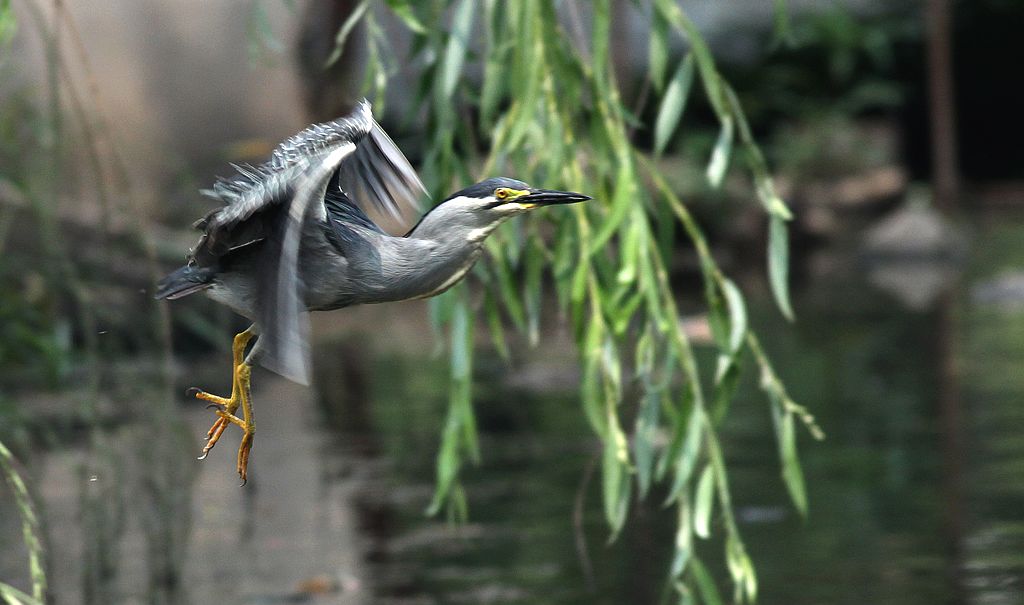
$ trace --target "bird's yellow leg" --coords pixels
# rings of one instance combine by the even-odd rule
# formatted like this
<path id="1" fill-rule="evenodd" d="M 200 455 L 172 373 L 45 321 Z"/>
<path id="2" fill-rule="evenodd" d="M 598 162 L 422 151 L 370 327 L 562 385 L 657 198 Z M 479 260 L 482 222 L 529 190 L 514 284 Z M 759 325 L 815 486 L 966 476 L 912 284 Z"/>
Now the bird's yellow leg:
<path id="1" fill-rule="evenodd" d="M 231 396 L 227 398 L 217 396 L 198 389 L 190 389 L 190 393 L 198 399 L 210 402 L 212 406 L 218 408 L 216 412 L 219 417 L 207 432 L 207 442 L 199 459 L 204 459 L 215 445 L 229 424 L 236 424 L 245 431 L 239 451 L 237 469 L 244 485 L 246 478 L 247 464 L 255 430 L 252 408 L 250 384 L 251 368 L 244 360 L 245 349 L 255 334 L 251 328 L 236 335 L 233 342 L 233 375 Z M 243 418 L 239 418 L 234 414 L 240 405 L 243 410 Z"/>
<path id="2" fill-rule="evenodd" d="M 250 452 L 253 442 L 255 430 L 255 426 L 250 387 L 251 366 L 244 363 L 238 367 L 238 385 L 241 395 L 241 402 L 243 413 L 243 422 L 242 427 L 244 432 L 238 452 L 237 471 L 244 486 L 247 480 L 247 468 Z M 232 423 L 237 418 L 232 415 Z"/>

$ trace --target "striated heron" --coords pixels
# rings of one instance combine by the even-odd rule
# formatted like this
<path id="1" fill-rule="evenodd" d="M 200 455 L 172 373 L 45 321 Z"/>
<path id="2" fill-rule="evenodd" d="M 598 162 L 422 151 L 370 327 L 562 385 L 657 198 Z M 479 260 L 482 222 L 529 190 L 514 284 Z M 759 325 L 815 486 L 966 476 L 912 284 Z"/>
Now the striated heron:
<path id="1" fill-rule="evenodd" d="M 369 103 L 364 99 L 348 117 L 309 127 L 278 145 L 267 163 L 257 166 L 234 166 L 239 173 L 230 179 L 221 179 L 206 193 L 223 204 L 193 225 L 204 233 L 190 252 L 187 263 L 158 283 L 157 299 L 175 299 L 201 291 L 254 322 L 233 339 L 233 388 L 229 397 L 220 397 L 195 388 L 188 392 L 216 408 L 217 419 L 209 430 L 200 460 L 205 458 L 231 423 L 244 430 L 236 467 L 244 485 L 255 429 L 250 386 L 251 369 L 255 362 L 304 385 L 309 379 L 308 323 L 303 316 L 305 311 L 337 309 L 354 305 L 424 298 L 440 294 L 461 280 L 480 256 L 485 238 L 504 220 L 541 206 L 579 202 L 591 199 L 579 193 L 538 189 L 511 178 L 490 178 L 453 194 L 424 215 L 404 237 L 389 236 L 364 213 L 370 207 L 398 216 L 402 208 L 414 208 L 425 188 L 404 156 L 372 117 Z"/>

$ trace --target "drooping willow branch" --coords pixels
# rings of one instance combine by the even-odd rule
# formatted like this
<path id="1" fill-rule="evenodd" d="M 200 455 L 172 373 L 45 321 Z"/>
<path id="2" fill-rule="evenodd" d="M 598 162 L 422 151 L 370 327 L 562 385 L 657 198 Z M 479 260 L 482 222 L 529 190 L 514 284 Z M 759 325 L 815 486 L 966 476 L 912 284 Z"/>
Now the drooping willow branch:
<path id="1" fill-rule="evenodd" d="M 438 481 L 430 512 L 466 513 L 466 500 L 458 480 L 464 460 L 480 460 L 471 396 L 474 316 L 482 314 L 498 351 L 506 355 L 505 322 L 537 342 L 543 298 L 551 295 L 572 324 L 582 370 L 581 409 L 603 446 L 601 466 L 603 508 L 613 536 L 623 528 L 634 495 L 646 497 L 655 483 L 662 484 L 679 520 L 669 578 L 678 591 L 711 603 L 718 592 L 697 552 L 694 537 L 709 538 L 718 517 L 725 532 L 725 559 L 738 601 L 755 599 L 757 579 L 734 518 L 725 457 L 718 427 L 735 394 L 746 356 L 760 369 L 778 440 L 783 479 L 799 512 L 806 512 L 806 495 L 796 450 L 795 425 L 798 420 L 820 435 L 809 412 L 792 401 L 749 324 L 743 292 L 717 265 L 701 230 L 647 153 L 632 143 L 633 117 L 623 105 L 611 64 L 612 2 L 592 1 L 590 40 L 582 40 L 582 26 L 567 32 L 557 6 L 564 6 L 570 22 L 581 21 L 575 2 L 442 0 L 418 3 L 390 0 L 385 4 L 409 29 L 413 39 L 411 61 L 420 74 L 411 107 L 425 110 L 423 177 L 439 195 L 460 183 L 501 172 L 534 183 L 588 192 L 595 201 L 505 226 L 488 240 L 489 261 L 475 272 L 486 285 L 481 308 L 473 309 L 464 285 L 432 301 L 434 324 L 448 327 L 452 371 L 449 409 L 437 463 Z M 734 155 L 742 155 L 754 185 L 752 196 L 768 215 L 768 277 L 781 314 L 792 318 L 787 282 L 789 209 L 779 196 L 735 93 L 718 72 L 710 50 L 691 21 L 673 0 L 652 0 L 642 4 L 651 18 L 649 80 L 659 103 L 654 129 L 656 153 L 664 150 L 676 134 L 697 79 L 721 126 L 705 175 L 713 186 L 720 186 Z M 705 385 L 668 278 L 668 255 L 676 244 L 676 223 L 700 257 L 706 307 L 718 357 L 712 381 Z M 343 40 L 361 17 L 367 24 L 367 93 L 383 99 L 391 57 L 379 15 L 368 0 L 360 4 L 338 35 Z M 688 50 L 669 71 L 672 38 L 685 40 Z M 640 392 L 638 401 L 626 400 L 626 392 Z M 448 26 L 426 28 L 423 22 Z M 480 144 L 488 151 L 478 159 Z"/>

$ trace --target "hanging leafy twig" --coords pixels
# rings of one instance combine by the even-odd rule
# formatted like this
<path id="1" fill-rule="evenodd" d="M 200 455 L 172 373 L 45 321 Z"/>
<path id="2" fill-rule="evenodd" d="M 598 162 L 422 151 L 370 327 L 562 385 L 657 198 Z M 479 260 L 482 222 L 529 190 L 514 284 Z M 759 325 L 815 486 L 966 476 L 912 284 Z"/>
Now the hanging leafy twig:
<path id="1" fill-rule="evenodd" d="M 590 4 L 593 21 L 588 42 L 574 2 L 567 7 L 574 35 L 564 29 L 553 3 L 537 0 L 515 2 L 439 0 L 424 3 L 390 0 L 386 4 L 410 30 L 424 70 L 413 106 L 429 105 L 422 172 L 431 189 L 441 197 L 460 182 L 501 171 L 529 181 L 588 192 L 595 201 L 507 225 L 486 242 L 490 262 L 475 272 L 487 286 L 481 305 L 495 347 L 506 356 L 505 320 L 536 342 L 544 283 L 550 282 L 558 305 L 572 324 L 582 370 L 581 410 L 603 446 L 600 464 L 604 513 L 614 539 L 625 523 L 634 492 L 644 498 L 655 483 L 663 483 L 678 520 L 669 584 L 683 596 L 717 604 L 721 599 L 697 551 L 696 540 L 710 538 L 720 517 L 725 536 L 725 558 L 737 602 L 755 599 L 758 581 L 733 515 L 726 463 L 718 433 L 735 393 L 744 360 L 749 356 L 760 369 L 775 428 L 784 480 L 797 509 L 806 512 L 806 498 L 795 445 L 794 417 L 817 435 L 821 433 L 806 410 L 790 399 L 749 324 L 744 293 L 719 268 L 698 224 L 630 134 L 638 123 L 622 103 L 612 67 L 613 2 L 597 0 Z M 655 153 L 666 151 L 678 130 L 697 77 L 721 127 L 708 161 L 705 175 L 712 187 L 722 184 L 736 145 L 741 150 L 754 185 L 754 196 L 768 216 L 768 277 L 782 315 L 793 317 L 788 288 L 787 206 L 779 197 L 736 94 L 718 72 L 711 51 L 686 13 L 672 0 L 651 0 L 650 86 L 660 96 L 654 129 Z M 465 496 L 458 484 L 464 459 L 480 459 L 470 396 L 473 310 L 463 285 L 431 301 L 434 327 L 448 329 L 452 368 L 451 398 L 437 461 L 438 483 L 429 511 L 465 514 Z M 718 358 L 712 380 L 704 385 L 669 279 L 667 263 L 675 235 L 661 225 L 675 219 L 701 260 L 705 301 Z M 629 438 L 622 403 L 635 384 L 641 395 Z M 671 38 L 685 39 L 690 48 L 670 70 Z M 478 108 L 477 120 L 463 119 L 455 101 Z M 465 159 L 476 156 L 478 141 L 489 149 L 481 167 Z M 354 13 L 338 33 L 343 41 L 360 17 Z M 479 49 L 469 45 L 471 31 L 487 32 Z M 482 69 L 482 80 L 464 77 L 475 61 Z M 447 15 L 451 29 L 416 27 L 423 23 L 444 23 Z M 371 14 L 364 1 L 355 10 Z"/>

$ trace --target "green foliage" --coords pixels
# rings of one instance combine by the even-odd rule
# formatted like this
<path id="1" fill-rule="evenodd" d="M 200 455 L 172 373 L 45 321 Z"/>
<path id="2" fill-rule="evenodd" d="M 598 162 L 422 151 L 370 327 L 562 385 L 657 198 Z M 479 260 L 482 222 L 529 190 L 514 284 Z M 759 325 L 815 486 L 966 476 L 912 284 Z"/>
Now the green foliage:
<path id="1" fill-rule="evenodd" d="M 15 468 L 13 455 L 0 441 L 0 472 L 12 490 L 22 523 L 23 539 L 29 554 L 29 568 L 32 581 L 32 595 L 29 596 L 0 581 L 0 598 L 10 605 L 32 605 L 43 602 L 47 586 L 46 575 L 44 569 L 40 527 L 33 503 L 23 480 Z"/>
<path id="2" fill-rule="evenodd" d="M 742 85 L 746 99 L 751 101 L 751 112 L 759 124 L 780 118 L 806 118 L 821 114 L 850 116 L 897 107 L 903 102 L 908 86 L 898 69 L 899 47 L 919 44 L 922 36 L 920 14 L 915 6 L 892 3 L 879 9 L 878 14 L 854 16 L 838 5 L 823 11 L 811 11 L 786 26 L 785 43 L 777 45 L 761 59 L 742 66 L 730 66 L 729 70 Z"/>
<path id="3" fill-rule="evenodd" d="M 0 0 L 0 45 L 4 45 L 12 39 L 16 31 L 16 22 L 11 5 L 10 0 Z"/>
<path id="4" fill-rule="evenodd" d="M 20 381 L 52 384 L 56 382 L 66 362 L 65 351 L 58 336 L 51 308 L 52 304 L 42 276 L 33 272 L 22 276 L 20 280 L 11 273 L 13 268 L 0 264 L 0 367 L 5 368 L 5 380 L 0 381 L 0 388 L 16 377 Z"/>
<path id="5" fill-rule="evenodd" d="M 40 309 L 39 301 L 24 295 L 27 288 L 38 293 L 41 289 L 38 284 L 30 288 L 28 281 L 23 289 L 12 288 L 12 279 L 5 265 L 0 264 L 0 366 L 9 370 L 16 366 L 35 367 L 40 360 L 50 376 L 56 374 L 61 357 L 55 343 L 50 316 Z M 15 467 L 15 460 L 10 450 L 0 440 L 0 472 L 12 493 L 21 519 L 23 540 L 28 552 L 29 571 L 32 583 L 32 594 L 28 595 L 14 587 L 0 581 L 0 601 L 9 605 L 43 605 L 47 588 L 47 581 L 44 566 L 40 524 L 27 486 Z M 23 123 L 20 114 L 27 109 L 15 95 L 0 113 L 0 141 L 13 141 L 12 131 Z M 17 31 L 17 23 L 9 0 L 0 0 L 0 47 L 6 47 Z M 0 216 L 0 250 L 10 227 L 10 214 Z M 16 186 L 0 173 L 0 183 L 9 191 L 16 190 Z M 5 146 L 0 146 L 0 154 L 4 157 L 15 155 Z M 11 169 L 12 161 L 3 164 Z"/>
<path id="6" fill-rule="evenodd" d="M 68 74 L 80 74 L 83 82 L 96 81 L 72 16 L 57 2 L 47 14 L 38 3 L 22 3 L 27 33 L 35 35 L 44 48 L 46 94 L 40 96 L 35 83 L 4 97 L 0 106 L 0 193 L 14 203 L 0 205 L 0 250 L 8 243 L 7 236 L 20 236 L 33 243 L 25 250 L 8 249 L 0 261 L 0 366 L 37 373 L 41 367 L 52 377 L 74 361 L 85 380 L 58 381 L 77 405 L 72 414 L 89 428 L 89 448 L 81 466 L 83 483 L 99 457 L 114 458 L 104 426 L 95 420 L 108 349 L 99 346 L 96 295 L 110 276 L 81 262 L 55 210 L 61 197 L 97 199 L 101 211 L 97 234 L 110 244 L 110 212 L 131 220 L 131 237 L 141 245 L 150 277 L 156 278 L 155 247 L 141 227 L 139 206 L 121 201 L 135 200 L 127 166 L 101 112 L 85 102 L 79 81 Z M 0 582 L 0 601 L 30 605 L 45 602 L 46 584 L 40 539 L 40 525 L 25 484 L 16 470 L 10 452 L 0 443 L 0 471 L 11 486 L 22 523 L 24 541 L 28 551 L 33 595 L 29 596 Z M 141 448 L 152 455 L 144 462 L 154 477 L 167 477 L 167 489 L 157 482 L 145 496 L 157 502 L 183 494 L 181 476 L 156 470 L 162 462 L 175 459 L 162 450 L 164 439 Z M 181 427 L 171 415 L 169 365 L 164 363 L 157 382 L 163 390 L 144 393 L 153 430 Z M 109 504 L 119 496 L 115 488 L 82 500 L 87 522 L 91 513 L 99 513 L 102 522 L 121 513 Z M 167 316 L 153 301 L 155 321 L 138 331 L 151 332 L 157 354 L 170 354 Z M 15 21 L 9 3 L 0 0 L 0 43 L 7 43 Z M 79 179 L 65 152 L 72 148 L 88 157 L 88 178 Z M 87 540 L 83 567 L 88 568 L 108 543 L 101 540 Z M 31 221 L 32 233 L 12 233 L 15 214 Z M 163 512 L 150 516 L 153 525 L 171 525 L 175 518 Z M 174 541 L 162 535 L 158 551 L 174 553 Z M 0 66 L 9 81 L 18 81 L 8 70 L 2 56 Z M 16 427 L 4 436 L 16 442 L 20 436 Z M 173 538 L 182 532 L 177 530 L 165 532 Z M 113 145 L 99 145 L 101 137 Z M 9 416 L 4 404 L 0 414 Z M 107 485 L 120 486 L 116 479 Z M 149 375 L 144 384 L 154 383 Z"/>
<path id="7" fill-rule="evenodd" d="M 502 173 L 548 187 L 562 187 L 591 194 L 595 201 L 531 216 L 501 228 L 487 242 L 490 261 L 476 271 L 487 287 L 481 308 L 496 348 L 506 354 L 505 319 L 536 343 L 543 299 L 552 296 L 572 324 L 582 370 L 581 409 L 603 445 L 601 465 L 603 509 L 613 538 L 624 526 L 633 496 L 645 497 L 656 482 L 664 485 L 679 519 L 669 580 L 685 601 L 722 602 L 693 542 L 725 529 L 725 564 L 733 583 L 735 602 L 756 598 L 756 576 L 733 516 L 727 470 L 717 429 L 734 394 L 746 352 L 759 368 L 776 427 L 784 479 L 799 511 L 807 510 L 795 444 L 793 416 L 814 428 L 813 419 L 789 398 L 748 323 L 742 291 L 721 272 L 698 225 L 650 158 L 632 143 L 633 112 L 623 106 L 610 55 L 612 8 L 609 0 L 592 2 L 592 37 L 584 40 L 576 3 L 564 4 L 567 15 L 560 15 L 553 3 L 537 0 L 510 2 L 461 0 L 418 3 L 389 0 L 387 5 L 412 33 L 412 59 L 422 72 L 412 107 L 427 109 L 423 174 L 436 198 L 465 182 Z M 706 176 L 713 187 L 721 184 L 738 150 L 754 183 L 754 195 L 769 217 L 768 274 L 781 313 L 792 318 L 787 282 L 789 209 L 779 197 L 735 92 L 721 76 L 711 53 L 690 19 L 673 0 L 654 0 L 644 5 L 652 19 L 650 82 L 660 94 L 655 131 L 656 150 L 664 150 L 677 131 L 696 75 L 720 125 L 719 136 L 707 165 Z M 470 389 L 474 309 L 463 285 L 431 302 L 436 326 L 447 326 L 451 341 L 452 386 L 449 413 L 437 462 L 438 484 L 429 511 L 464 515 L 467 502 L 457 480 L 464 458 L 479 459 Z M 704 384 L 667 275 L 676 230 L 653 227 L 677 220 L 699 255 L 718 362 L 712 382 Z M 365 17 L 371 58 L 366 77 L 370 95 L 382 99 L 387 80 L 381 50 L 391 46 L 364 1 L 339 31 L 335 60 L 357 19 Z M 671 38 L 684 38 L 690 50 L 669 70 Z M 422 22 L 451 25 L 423 29 Z M 635 417 L 632 437 L 624 428 Z"/>
<path id="8" fill-rule="evenodd" d="M 0 582 L 0 598 L 8 605 L 42 605 L 43 601 L 34 598 L 7 584 Z"/>

